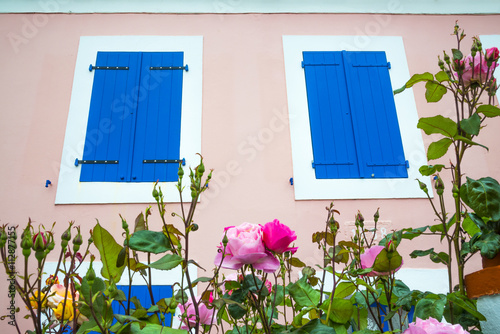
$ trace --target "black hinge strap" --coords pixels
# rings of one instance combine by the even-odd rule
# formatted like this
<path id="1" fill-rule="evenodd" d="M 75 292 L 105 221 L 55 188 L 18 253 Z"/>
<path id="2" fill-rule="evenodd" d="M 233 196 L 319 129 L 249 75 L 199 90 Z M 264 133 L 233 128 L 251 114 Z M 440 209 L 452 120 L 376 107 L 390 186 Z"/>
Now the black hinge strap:
<path id="1" fill-rule="evenodd" d="M 150 70 L 185 70 L 186 72 L 189 71 L 189 68 L 187 64 L 184 66 L 166 66 L 150 67 Z"/>
<path id="2" fill-rule="evenodd" d="M 143 163 L 181 163 L 184 167 L 185 163 L 185 158 L 181 159 L 159 159 L 143 160 Z"/>
<path id="3" fill-rule="evenodd" d="M 129 67 L 127 66 L 94 66 L 91 64 L 90 63 L 89 68 L 90 73 L 93 69 L 98 70 L 129 70 Z"/>
<path id="4" fill-rule="evenodd" d="M 80 164 L 117 164 L 120 162 L 117 160 L 83 160 L 75 159 L 75 166 L 77 166 Z"/>

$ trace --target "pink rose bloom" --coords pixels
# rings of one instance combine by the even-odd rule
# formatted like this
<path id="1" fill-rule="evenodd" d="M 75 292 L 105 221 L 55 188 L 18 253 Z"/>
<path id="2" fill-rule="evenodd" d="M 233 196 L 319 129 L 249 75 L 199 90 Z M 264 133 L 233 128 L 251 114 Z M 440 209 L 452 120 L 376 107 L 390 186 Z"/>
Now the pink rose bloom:
<path id="1" fill-rule="evenodd" d="M 466 331 L 458 324 L 453 325 L 442 323 L 433 318 L 431 318 L 424 320 L 417 318 L 415 323 L 409 323 L 409 328 L 402 334 L 470 334 Z"/>
<path id="2" fill-rule="evenodd" d="M 493 47 L 486 50 L 486 54 L 485 58 L 488 60 L 492 61 L 496 61 L 499 59 L 499 55 L 500 53 L 498 48 L 494 47 Z"/>
<path id="3" fill-rule="evenodd" d="M 196 314 L 194 306 L 191 298 L 188 298 L 187 302 L 183 305 L 179 303 L 180 315 L 185 314 L 185 318 L 182 318 L 183 324 L 181 328 L 187 330 L 189 329 L 188 322 L 191 327 L 194 327 L 196 324 Z M 208 309 L 206 304 L 202 301 L 198 306 L 199 315 L 200 319 L 200 324 L 207 325 L 211 325 L 214 317 L 214 309 Z M 213 298 L 211 294 L 209 302 L 213 302 Z M 198 296 L 197 299 L 199 302 L 202 296 Z"/>
<path id="4" fill-rule="evenodd" d="M 222 263 L 222 267 L 236 270 L 240 269 L 243 265 L 248 264 L 252 265 L 255 269 L 262 270 L 267 273 L 272 273 L 279 269 L 280 263 L 265 247 L 262 238 L 262 228 L 261 226 L 248 223 L 244 223 L 238 226 L 225 228 L 225 231 L 228 241 L 225 251 L 225 256 Z M 224 247 L 221 243 L 218 247 L 221 251 L 218 252 L 214 261 L 216 267 L 221 263 Z"/>
<path id="5" fill-rule="evenodd" d="M 465 66 L 462 77 L 465 85 L 468 86 L 472 82 L 479 82 L 483 83 L 490 79 L 492 75 L 493 71 L 499 64 L 493 63 L 489 68 L 485 56 L 478 52 L 474 58 L 470 54 L 462 61 Z M 458 76 L 458 74 L 455 75 Z"/>
<path id="6" fill-rule="evenodd" d="M 374 266 L 375 260 L 380 253 L 385 247 L 384 246 L 380 246 L 376 245 L 378 246 L 373 246 L 367 249 L 366 249 L 365 253 L 361 254 L 360 257 L 361 265 L 362 269 L 370 268 Z M 397 271 L 401 268 L 401 266 L 390 272 L 381 272 L 373 271 L 367 274 L 367 276 L 371 277 L 376 276 L 386 276 Z"/>
<path id="7" fill-rule="evenodd" d="M 297 239 L 295 232 L 291 230 L 287 225 L 282 224 L 276 219 L 271 222 L 266 223 L 263 228 L 263 240 L 266 247 L 273 252 L 281 254 L 287 251 L 296 252 L 297 247 L 289 247 L 290 243 Z"/>

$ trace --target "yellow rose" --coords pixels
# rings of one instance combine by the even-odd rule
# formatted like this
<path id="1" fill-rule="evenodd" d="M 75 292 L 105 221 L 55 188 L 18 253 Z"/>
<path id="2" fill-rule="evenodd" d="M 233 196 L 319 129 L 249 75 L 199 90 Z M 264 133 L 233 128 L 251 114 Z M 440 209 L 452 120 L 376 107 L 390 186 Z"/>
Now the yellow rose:
<path id="1" fill-rule="evenodd" d="M 38 291 L 34 291 L 33 296 L 32 295 L 29 299 L 32 309 L 38 309 L 38 299 L 39 297 L 41 301 L 42 299 L 42 309 L 44 309 L 47 305 L 47 300 L 44 293 L 41 293 L 41 294 L 40 298 L 39 295 Z M 28 309 L 29 309 L 27 306 L 25 307 Z"/>
<path id="2" fill-rule="evenodd" d="M 49 307 L 53 308 L 53 309 L 57 308 L 59 304 L 63 303 L 66 295 L 66 304 L 72 304 L 73 298 L 72 299 L 71 289 L 65 289 L 67 288 L 63 285 L 59 284 L 54 284 L 51 288 L 49 293 L 49 297 L 47 298 Z M 79 296 L 78 292 L 75 292 L 75 301 L 79 301 Z"/>
<path id="3" fill-rule="evenodd" d="M 57 320 L 62 321 L 73 321 L 74 311 L 72 303 L 67 302 L 64 308 L 64 318 L 63 315 L 63 303 L 59 303 L 57 307 L 58 308 L 53 308 L 54 314 Z"/>

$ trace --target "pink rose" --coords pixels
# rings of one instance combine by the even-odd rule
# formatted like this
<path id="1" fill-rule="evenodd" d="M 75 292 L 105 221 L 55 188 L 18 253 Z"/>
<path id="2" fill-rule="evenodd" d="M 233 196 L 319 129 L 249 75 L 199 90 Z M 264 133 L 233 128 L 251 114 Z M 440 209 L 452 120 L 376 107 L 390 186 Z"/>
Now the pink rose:
<path id="1" fill-rule="evenodd" d="M 179 306 L 180 312 L 180 316 L 185 315 L 185 318 L 180 319 L 183 321 L 182 329 L 189 329 L 188 324 L 192 327 L 196 326 L 196 314 L 195 310 L 194 305 L 191 298 L 188 298 L 187 302 L 184 305 L 180 304 Z M 200 324 L 207 325 L 211 325 L 214 317 L 214 309 L 208 309 L 206 304 L 203 302 L 198 303 L 198 308 L 200 320 Z M 213 302 L 213 298 L 211 295 L 209 302 Z M 197 299 L 199 301 L 201 300 L 201 296 L 198 296 Z"/>
<path id="2" fill-rule="evenodd" d="M 453 325 L 442 323 L 433 318 L 431 318 L 424 320 L 417 318 L 415 323 L 409 323 L 409 328 L 402 334 L 470 334 L 466 331 L 458 324 Z"/>
<path id="3" fill-rule="evenodd" d="M 366 249 L 365 253 L 361 254 L 360 257 L 361 265 L 362 269 L 370 268 L 374 266 L 375 260 L 380 253 L 385 247 L 383 246 L 373 246 L 367 249 Z M 367 274 L 367 276 L 371 277 L 376 276 L 386 276 L 397 271 L 402 267 L 400 265 L 399 267 L 390 272 L 381 272 L 373 271 Z"/>
<path id="4" fill-rule="evenodd" d="M 493 63 L 489 68 L 485 57 L 482 53 L 478 52 L 475 56 L 469 55 L 463 60 L 463 65 L 466 67 L 463 71 L 462 77 L 465 85 L 468 86 L 472 82 L 478 82 L 483 83 L 490 79 L 492 75 L 493 71 L 499 64 Z M 454 75 L 458 77 L 458 73 Z"/>
<path id="5" fill-rule="evenodd" d="M 498 48 L 494 47 L 493 47 L 486 50 L 486 54 L 485 56 L 486 60 L 493 61 L 497 61 L 499 58 L 499 53 L 500 53 Z"/>
<path id="6" fill-rule="evenodd" d="M 227 237 L 228 241 L 225 251 L 225 256 L 222 263 L 222 267 L 236 270 L 240 269 L 243 265 L 248 264 L 253 265 L 254 269 L 262 270 L 267 273 L 272 273 L 279 268 L 280 263 L 265 247 L 262 238 L 262 228 L 261 226 L 248 223 L 244 223 L 236 227 L 229 227 L 224 230 Z M 214 262 L 217 267 L 221 263 L 224 247 L 222 243 L 217 247 L 221 250 L 217 254 Z"/>
<path id="7" fill-rule="evenodd" d="M 287 251 L 296 252 L 297 247 L 289 247 L 290 243 L 297 239 L 295 232 L 291 230 L 287 225 L 282 224 L 276 219 L 271 222 L 266 223 L 263 228 L 263 240 L 266 247 L 273 252 L 281 254 Z"/>

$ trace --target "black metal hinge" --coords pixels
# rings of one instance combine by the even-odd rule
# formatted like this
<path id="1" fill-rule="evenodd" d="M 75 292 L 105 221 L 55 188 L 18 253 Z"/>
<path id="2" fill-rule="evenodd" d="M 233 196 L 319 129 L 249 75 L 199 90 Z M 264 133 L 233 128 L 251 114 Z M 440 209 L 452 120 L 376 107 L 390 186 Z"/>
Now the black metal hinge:
<path id="1" fill-rule="evenodd" d="M 181 159 L 159 159 L 143 160 L 143 163 L 181 163 L 184 167 L 185 163 L 185 158 Z"/>
<path id="2" fill-rule="evenodd" d="M 123 67 L 117 66 L 93 66 L 91 63 L 89 66 L 89 70 L 90 72 L 95 69 L 96 70 L 129 70 L 129 67 L 127 66 L 121 66 Z"/>
<path id="3" fill-rule="evenodd" d="M 186 72 L 189 71 L 189 68 L 187 64 L 184 66 L 168 66 L 150 67 L 150 70 L 185 70 Z"/>
<path id="4" fill-rule="evenodd" d="M 117 164 L 120 162 L 117 160 L 83 160 L 75 159 L 75 166 L 77 166 L 80 164 Z"/>

